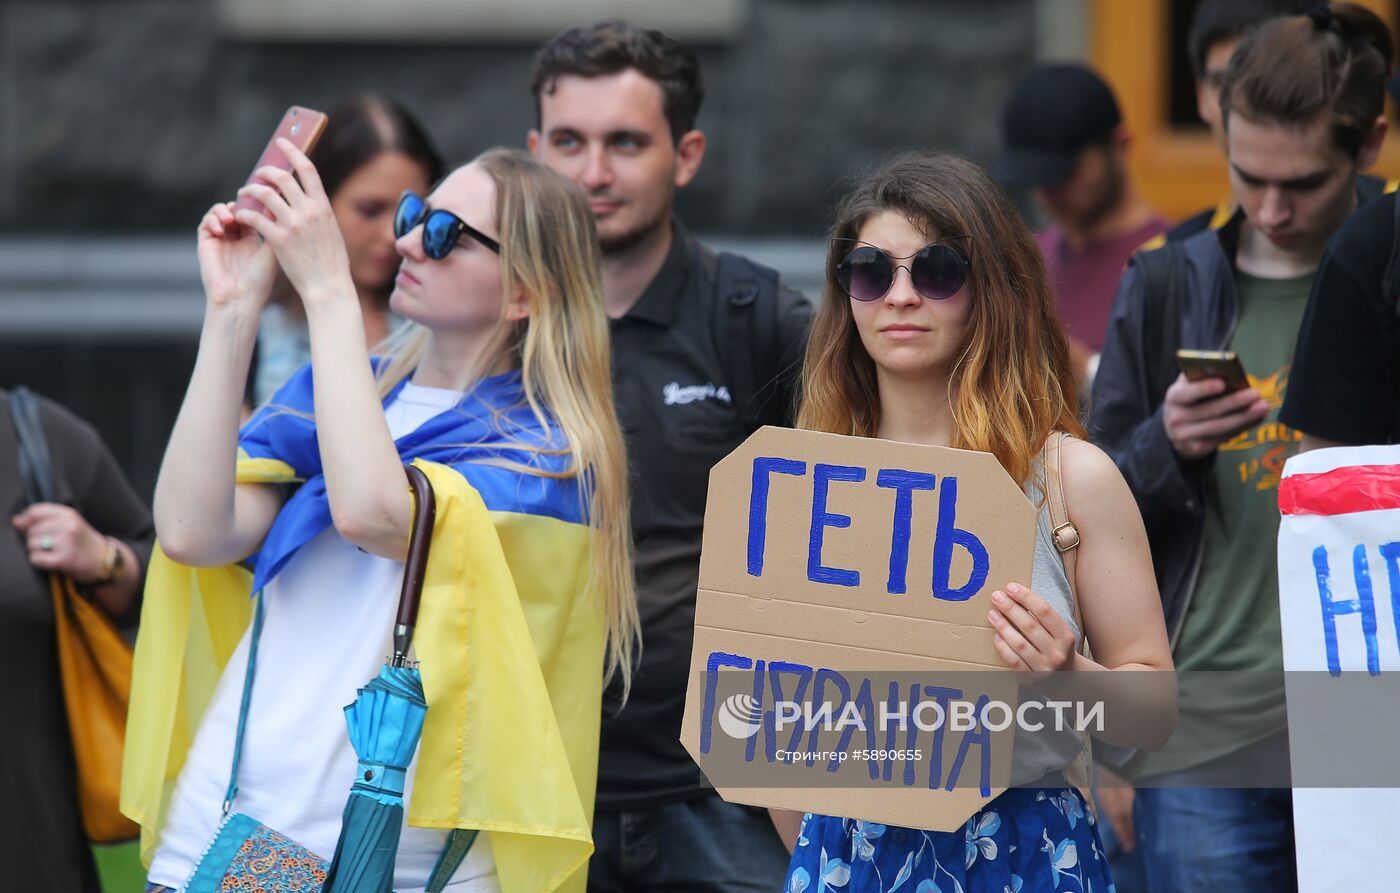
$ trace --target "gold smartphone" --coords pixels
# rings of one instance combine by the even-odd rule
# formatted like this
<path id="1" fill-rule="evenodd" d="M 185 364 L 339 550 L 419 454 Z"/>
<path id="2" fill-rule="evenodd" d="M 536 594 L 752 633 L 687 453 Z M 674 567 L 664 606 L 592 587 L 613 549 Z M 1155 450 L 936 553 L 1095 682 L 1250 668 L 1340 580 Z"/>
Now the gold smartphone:
<path id="1" fill-rule="evenodd" d="M 1188 381 L 1196 382 L 1211 378 L 1222 378 L 1226 384 L 1226 393 L 1244 389 L 1250 386 L 1246 372 L 1237 354 L 1233 351 L 1218 351 L 1184 350 L 1175 351 L 1179 367 Z"/>

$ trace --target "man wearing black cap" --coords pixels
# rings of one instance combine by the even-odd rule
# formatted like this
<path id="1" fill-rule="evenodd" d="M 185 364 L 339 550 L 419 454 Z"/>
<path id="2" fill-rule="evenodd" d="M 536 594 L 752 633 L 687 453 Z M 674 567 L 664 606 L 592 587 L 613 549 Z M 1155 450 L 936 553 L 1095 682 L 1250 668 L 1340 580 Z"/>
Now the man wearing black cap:
<path id="1" fill-rule="evenodd" d="M 1110 88 L 1099 76 L 1084 66 L 1063 64 L 1040 67 L 1027 74 L 1015 87 L 1003 113 L 1004 152 L 1001 164 L 1003 178 L 1009 183 L 1030 188 L 1035 199 L 1053 222 L 1037 236 L 1054 287 L 1061 317 L 1067 329 L 1081 382 L 1091 379 L 1120 275 L 1131 252 L 1166 229 L 1167 223 L 1143 200 L 1126 175 L 1126 153 L 1131 141 Z"/>

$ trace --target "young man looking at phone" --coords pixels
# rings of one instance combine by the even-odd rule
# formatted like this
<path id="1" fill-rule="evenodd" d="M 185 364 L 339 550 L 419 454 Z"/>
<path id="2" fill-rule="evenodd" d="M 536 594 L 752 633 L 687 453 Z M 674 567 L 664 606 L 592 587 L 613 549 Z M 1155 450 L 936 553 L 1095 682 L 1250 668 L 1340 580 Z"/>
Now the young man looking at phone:
<path id="1" fill-rule="evenodd" d="M 1276 680 L 1249 692 L 1249 704 L 1205 702 L 1183 676 L 1180 730 L 1162 752 L 1135 755 L 1125 768 L 1139 786 L 1133 814 L 1151 891 L 1274 890 L 1294 887 L 1290 792 L 1285 788 L 1204 788 L 1191 785 L 1231 783 L 1242 765 L 1263 771 L 1265 780 L 1286 777 L 1286 726 L 1275 556 L 1278 480 L 1285 459 L 1297 451 L 1298 434 L 1277 422 L 1308 291 L 1328 240 L 1358 204 L 1357 176 L 1377 158 L 1387 127 L 1381 113 L 1392 45 L 1381 20 L 1358 6 L 1343 4 L 1304 16 L 1272 20 L 1247 36 L 1231 59 L 1220 95 L 1236 211 L 1229 223 L 1135 257 L 1120 285 L 1094 389 L 1090 431 L 1123 470 L 1144 514 L 1177 668 L 1182 671 L 1266 671 L 1249 678 Z M 1175 370 L 1177 348 L 1237 351 L 1253 386 L 1228 393 L 1222 379 L 1191 382 Z"/>
<path id="2" fill-rule="evenodd" d="M 1194 74 L 1198 115 L 1224 153 L 1228 152 L 1219 99 L 1220 92 L 1232 53 L 1250 31 L 1276 17 L 1301 15 L 1317 4 L 1316 0 L 1202 0 L 1193 13 L 1187 40 L 1187 50 Z M 1155 249 L 1169 240 L 1180 240 L 1206 229 L 1218 229 L 1231 220 L 1236 208 L 1233 196 L 1227 195 L 1216 205 L 1193 214 L 1142 246 L 1143 250 Z M 1380 195 L 1394 192 L 1398 183 L 1364 173 L 1357 180 L 1358 198 L 1365 203 Z"/>
<path id="3" fill-rule="evenodd" d="M 1229 62 L 1235 50 L 1248 32 L 1274 17 L 1303 14 L 1316 0 L 1202 0 L 1193 13 L 1187 39 L 1187 51 L 1194 75 L 1198 115 L 1222 150 L 1228 155 L 1226 136 L 1221 117 L 1219 97 Z M 1230 220 L 1236 208 L 1233 197 L 1227 195 L 1214 207 L 1205 209 L 1185 219 L 1157 238 L 1146 243 L 1144 249 L 1158 248 L 1168 240 L 1182 239 L 1206 229 L 1218 229 Z M 1384 182 L 1377 178 L 1368 178 L 1367 188 L 1378 188 Z"/>
<path id="4" fill-rule="evenodd" d="M 776 273 L 736 255 L 714 253 L 689 236 L 673 212 L 673 196 L 698 173 L 707 141 L 694 124 L 704 94 L 698 62 L 690 50 L 662 33 L 617 21 L 569 29 L 541 48 L 531 76 L 539 123 L 527 138 L 534 157 L 580 184 L 590 199 L 601 242 L 604 292 L 612 328 L 614 389 L 629 456 L 638 605 L 642 624 L 642 654 L 625 707 L 615 685 L 604 698 L 590 891 L 767 891 L 781 888 L 790 859 L 766 811 L 727 803 L 716 794 L 679 742 L 692 643 L 701 540 L 709 469 L 762 424 L 787 425 L 810 312 L 806 298 L 780 284 Z"/>

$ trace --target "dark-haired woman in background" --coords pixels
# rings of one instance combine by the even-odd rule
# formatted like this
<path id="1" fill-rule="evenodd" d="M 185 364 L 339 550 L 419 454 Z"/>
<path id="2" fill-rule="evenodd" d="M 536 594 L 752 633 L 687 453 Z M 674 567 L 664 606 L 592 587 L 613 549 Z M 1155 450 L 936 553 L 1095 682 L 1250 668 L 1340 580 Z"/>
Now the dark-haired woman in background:
<path id="1" fill-rule="evenodd" d="M 368 347 L 382 342 L 395 326 L 387 302 L 400 259 L 394 247 L 393 213 L 405 189 L 424 195 L 443 174 L 443 161 L 417 120 L 401 105 L 385 96 L 363 95 L 340 102 L 329 110 L 329 125 L 310 157 L 319 171 L 348 252 L 351 276 L 359 296 Z M 253 407 L 261 404 L 310 358 L 309 334 L 301 302 L 282 276 L 263 314 L 247 401 Z"/>

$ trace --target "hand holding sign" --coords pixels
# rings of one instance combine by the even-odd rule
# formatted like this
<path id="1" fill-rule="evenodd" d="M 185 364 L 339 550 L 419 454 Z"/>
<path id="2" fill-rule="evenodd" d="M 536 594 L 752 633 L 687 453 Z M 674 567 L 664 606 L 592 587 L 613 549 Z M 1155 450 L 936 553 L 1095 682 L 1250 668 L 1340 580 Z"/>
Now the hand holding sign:
<path id="1" fill-rule="evenodd" d="M 992 594 L 993 609 L 988 612 L 988 619 L 997 631 L 993 641 L 997 651 L 1010 668 L 1021 673 L 1023 684 L 1032 685 L 1054 672 L 1070 668 L 1076 648 L 1076 639 L 1073 631 L 1050 605 L 1032 591 L 1016 583 L 1008 583 L 1004 591 L 998 590 Z"/>

